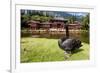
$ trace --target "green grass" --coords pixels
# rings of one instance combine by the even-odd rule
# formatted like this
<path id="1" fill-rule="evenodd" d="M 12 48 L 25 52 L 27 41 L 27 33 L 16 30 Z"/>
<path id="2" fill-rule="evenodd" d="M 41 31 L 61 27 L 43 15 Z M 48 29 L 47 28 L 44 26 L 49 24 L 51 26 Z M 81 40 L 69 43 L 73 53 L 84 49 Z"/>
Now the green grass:
<path id="1" fill-rule="evenodd" d="M 30 37 L 26 38 L 21 38 L 21 63 L 32 62 L 40 62 L 55 61 L 64 61 L 65 60 L 64 57 L 64 51 L 59 48 L 58 43 L 58 39 L 54 39 L 40 38 L 33 38 Z M 85 60 L 89 59 L 89 44 L 85 43 L 81 43 L 84 45 L 80 48 L 80 51 L 75 53 L 69 58 L 66 60 Z"/>

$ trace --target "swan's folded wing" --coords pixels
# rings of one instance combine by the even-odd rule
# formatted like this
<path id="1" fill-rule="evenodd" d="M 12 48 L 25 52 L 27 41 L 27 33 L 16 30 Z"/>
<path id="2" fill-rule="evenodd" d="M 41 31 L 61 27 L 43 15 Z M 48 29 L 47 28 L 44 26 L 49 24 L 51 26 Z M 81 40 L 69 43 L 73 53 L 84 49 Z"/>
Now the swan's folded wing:
<path id="1" fill-rule="evenodd" d="M 71 50 L 72 48 L 72 39 L 69 39 L 65 40 L 62 44 L 63 48 L 66 50 Z"/>

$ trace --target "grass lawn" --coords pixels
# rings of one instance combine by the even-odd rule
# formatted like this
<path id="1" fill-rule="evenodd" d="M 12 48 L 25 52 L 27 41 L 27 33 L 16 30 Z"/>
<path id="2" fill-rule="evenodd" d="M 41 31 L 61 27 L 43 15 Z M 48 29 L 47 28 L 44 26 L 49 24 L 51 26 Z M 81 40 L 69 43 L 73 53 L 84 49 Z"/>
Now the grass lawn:
<path id="1" fill-rule="evenodd" d="M 21 38 L 21 63 L 32 62 L 40 62 L 55 61 L 63 61 L 65 60 L 64 57 L 64 51 L 59 48 L 58 43 L 58 39 L 54 39 L 40 38 L 34 38 L 29 37 L 25 38 Z M 81 49 L 81 51 L 75 53 L 69 58 L 67 60 L 88 60 L 89 58 L 89 44 L 87 43 L 82 42 L 83 46 L 79 49 Z"/>

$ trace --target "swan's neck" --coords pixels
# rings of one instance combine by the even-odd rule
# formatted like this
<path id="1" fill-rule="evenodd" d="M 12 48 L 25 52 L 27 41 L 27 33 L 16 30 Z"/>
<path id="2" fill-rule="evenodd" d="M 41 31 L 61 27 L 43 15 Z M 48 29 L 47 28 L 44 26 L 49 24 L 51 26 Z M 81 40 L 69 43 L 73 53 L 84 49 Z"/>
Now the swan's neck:
<path id="1" fill-rule="evenodd" d="M 69 32 L 68 25 L 65 25 L 66 34 L 66 38 L 69 38 Z"/>

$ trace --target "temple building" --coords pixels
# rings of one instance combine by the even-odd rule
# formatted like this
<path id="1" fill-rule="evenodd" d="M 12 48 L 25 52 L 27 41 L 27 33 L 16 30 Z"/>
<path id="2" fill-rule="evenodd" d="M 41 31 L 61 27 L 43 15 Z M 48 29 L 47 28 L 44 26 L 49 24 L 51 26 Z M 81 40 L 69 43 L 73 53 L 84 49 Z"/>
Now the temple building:
<path id="1" fill-rule="evenodd" d="M 34 30 L 43 29 L 64 29 L 64 25 L 68 25 L 69 30 L 77 30 L 81 29 L 82 25 L 81 27 L 81 24 L 76 21 L 74 24 L 67 24 L 67 21 L 69 20 L 62 19 L 58 18 L 60 19 L 57 18 L 53 18 L 55 19 L 52 19 L 47 22 L 42 22 L 38 20 L 38 21 L 31 20 L 26 23 L 29 25 L 30 29 Z"/>

